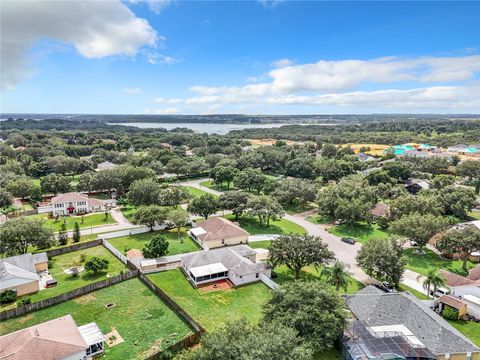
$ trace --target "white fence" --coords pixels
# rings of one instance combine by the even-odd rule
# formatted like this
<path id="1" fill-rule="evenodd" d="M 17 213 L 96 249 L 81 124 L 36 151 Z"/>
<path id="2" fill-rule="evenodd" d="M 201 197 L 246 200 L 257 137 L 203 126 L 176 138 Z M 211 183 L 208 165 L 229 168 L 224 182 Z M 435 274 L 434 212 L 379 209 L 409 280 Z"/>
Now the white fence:
<path id="1" fill-rule="evenodd" d="M 279 288 L 279 285 L 272 280 L 267 276 L 264 274 L 260 274 L 259 277 L 260 280 L 267 286 L 271 289 L 275 290 Z"/>
<path id="2" fill-rule="evenodd" d="M 108 239 L 121 237 L 126 236 L 139 234 L 146 233 L 150 231 L 150 228 L 146 226 L 141 226 L 143 227 L 138 227 L 129 229 L 116 231 L 114 232 L 98 234 L 97 237 L 99 239 Z M 164 224 L 160 225 L 154 226 L 154 231 L 163 230 L 167 227 Z"/>
<path id="3" fill-rule="evenodd" d="M 44 213 L 48 213 L 53 212 L 53 206 L 49 205 L 47 206 L 41 206 L 37 208 L 37 212 L 40 214 Z"/>
<path id="4" fill-rule="evenodd" d="M 127 264 L 127 259 L 125 255 L 124 255 L 114 247 L 108 241 L 104 239 L 102 239 L 103 246 L 104 246 L 115 256 L 121 261 L 125 264 Z"/>

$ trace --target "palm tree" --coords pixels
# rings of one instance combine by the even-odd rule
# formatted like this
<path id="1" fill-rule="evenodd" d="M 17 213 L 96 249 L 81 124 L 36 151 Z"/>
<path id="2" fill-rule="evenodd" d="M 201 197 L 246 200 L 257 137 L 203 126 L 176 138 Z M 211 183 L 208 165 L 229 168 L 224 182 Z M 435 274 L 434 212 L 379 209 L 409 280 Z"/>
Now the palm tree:
<path id="1" fill-rule="evenodd" d="M 426 278 L 423 284 L 423 288 L 427 291 L 427 296 L 430 296 L 430 288 L 433 287 L 433 292 L 432 299 L 438 288 L 445 285 L 445 280 L 441 277 L 436 269 L 429 269 L 427 273 Z"/>
<path id="2" fill-rule="evenodd" d="M 337 291 L 342 287 L 343 289 L 347 290 L 349 280 L 348 275 L 342 262 L 336 261 L 332 267 L 324 267 L 321 272 L 321 276 L 327 276 L 327 282 L 335 287 Z"/>

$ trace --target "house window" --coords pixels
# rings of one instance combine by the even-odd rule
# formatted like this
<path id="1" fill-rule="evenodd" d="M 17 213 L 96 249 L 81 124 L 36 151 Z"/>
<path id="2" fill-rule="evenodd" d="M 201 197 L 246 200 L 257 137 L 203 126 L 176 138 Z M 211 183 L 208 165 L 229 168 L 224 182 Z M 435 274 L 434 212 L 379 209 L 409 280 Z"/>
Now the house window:
<path id="1" fill-rule="evenodd" d="M 225 244 L 225 240 L 223 238 L 221 242 L 223 244 Z"/>
<path id="2" fill-rule="evenodd" d="M 256 278 L 259 278 L 259 273 L 256 273 Z"/>
<path id="3" fill-rule="evenodd" d="M 55 204 L 54 203 L 55 208 L 62 208 L 63 206 L 63 204 L 59 203 Z"/>
<path id="4" fill-rule="evenodd" d="M 81 202 L 77 202 L 77 206 L 79 206 L 86 205 L 86 201 L 79 201 Z"/>

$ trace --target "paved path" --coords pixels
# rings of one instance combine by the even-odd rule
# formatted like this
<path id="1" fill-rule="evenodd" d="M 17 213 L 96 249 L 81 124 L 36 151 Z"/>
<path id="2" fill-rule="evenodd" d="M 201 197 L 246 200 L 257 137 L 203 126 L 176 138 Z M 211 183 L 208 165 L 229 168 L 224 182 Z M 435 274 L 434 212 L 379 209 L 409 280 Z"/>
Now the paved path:
<path id="1" fill-rule="evenodd" d="M 277 234 L 262 234 L 258 235 L 250 235 L 248 241 L 251 242 L 270 241 L 276 240 L 281 235 Z"/>

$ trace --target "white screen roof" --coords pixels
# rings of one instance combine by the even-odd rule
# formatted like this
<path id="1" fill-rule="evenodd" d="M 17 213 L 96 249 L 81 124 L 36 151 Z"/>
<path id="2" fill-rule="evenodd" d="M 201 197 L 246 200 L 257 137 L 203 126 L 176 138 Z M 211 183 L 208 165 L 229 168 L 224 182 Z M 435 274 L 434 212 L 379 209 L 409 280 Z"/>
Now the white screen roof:
<path id="1" fill-rule="evenodd" d="M 193 235 L 198 236 L 206 233 L 206 231 L 201 227 L 198 227 L 190 229 L 190 231 Z"/>
<path id="2" fill-rule="evenodd" d="M 223 272 L 228 272 L 228 269 L 221 263 L 212 263 L 214 264 L 210 264 L 193 268 L 190 269 L 191 274 L 196 278 L 202 276 L 204 276 L 218 273 Z"/>
<path id="3" fill-rule="evenodd" d="M 104 340 L 104 336 L 100 329 L 99 328 L 95 322 L 80 326 L 77 328 L 85 341 L 89 346 L 92 345 L 103 342 Z"/>
<path id="4" fill-rule="evenodd" d="M 397 325 L 375 326 L 368 328 L 370 331 L 381 337 L 395 336 L 396 334 L 400 334 L 404 336 L 411 345 L 416 347 L 420 346 L 423 347 L 424 345 L 406 326 L 402 324 Z"/>

